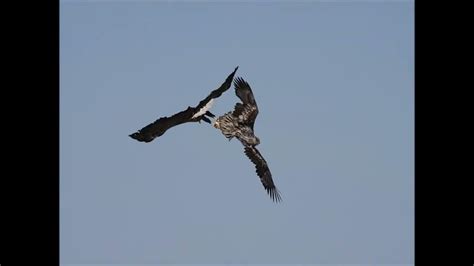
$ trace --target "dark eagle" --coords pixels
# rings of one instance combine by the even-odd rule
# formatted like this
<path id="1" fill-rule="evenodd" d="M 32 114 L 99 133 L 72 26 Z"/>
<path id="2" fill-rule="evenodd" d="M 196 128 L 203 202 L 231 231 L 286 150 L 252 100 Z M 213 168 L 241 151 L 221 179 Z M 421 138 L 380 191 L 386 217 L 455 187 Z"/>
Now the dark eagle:
<path id="1" fill-rule="evenodd" d="M 212 106 L 214 99 L 219 97 L 227 90 L 231 87 L 234 76 L 238 68 L 238 65 L 233 72 L 229 75 L 221 86 L 213 91 L 195 107 L 189 107 L 185 110 L 168 117 L 162 117 L 146 126 L 134 133 L 129 135 L 132 138 L 142 142 L 149 142 L 162 135 L 169 129 L 174 126 L 188 122 L 201 122 L 201 120 L 211 124 L 210 120 L 207 116 L 212 118 L 216 116 L 209 111 Z"/>
<path id="2" fill-rule="evenodd" d="M 259 138 L 255 136 L 253 128 L 258 112 L 258 108 L 252 91 L 248 83 L 239 77 L 234 80 L 235 92 L 242 102 L 235 105 L 233 112 L 229 112 L 219 117 L 214 121 L 213 126 L 221 130 L 222 134 L 230 140 L 235 136 L 244 146 L 244 151 L 245 153 L 256 167 L 256 172 L 260 179 L 266 191 L 275 202 L 281 201 L 281 196 L 272 179 L 272 175 L 266 161 L 256 147 L 260 142 Z"/>

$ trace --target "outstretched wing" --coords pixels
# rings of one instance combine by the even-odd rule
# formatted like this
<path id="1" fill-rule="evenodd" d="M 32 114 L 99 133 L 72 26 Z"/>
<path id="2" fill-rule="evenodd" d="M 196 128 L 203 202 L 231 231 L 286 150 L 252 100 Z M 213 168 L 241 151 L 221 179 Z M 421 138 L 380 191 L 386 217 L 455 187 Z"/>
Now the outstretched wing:
<path id="1" fill-rule="evenodd" d="M 222 85 L 218 88 L 212 91 L 204 100 L 200 101 L 198 105 L 194 108 L 196 108 L 196 112 L 193 116 L 193 118 L 195 118 L 204 115 L 212 107 L 213 101 L 216 98 L 220 97 L 222 94 L 224 92 L 230 88 L 235 74 L 238 69 L 238 65 L 234 70 L 226 79 Z"/>
<path id="2" fill-rule="evenodd" d="M 277 202 L 281 201 L 281 197 L 279 192 L 274 184 L 272 179 L 272 175 L 266 161 L 257 149 L 253 146 L 245 146 L 245 153 L 255 165 L 257 175 L 259 176 L 262 183 L 268 194 L 269 194 L 273 201 Z"/>
<path id="3" fill-rule="evenodd" d="M 251 89 L 248 83 L 240 77 L 237 77 L 234 81 L 235 91 L 236 95 L 240 98 L 243 104 L 239 103 L 236 104 L 234 110 L 233 115 L 239 118 L 239 122 L 244 124 L 250 126 L 253 131 L 255 121 L 258 114 L 258 107 L 257 105 Z"/>
<path id="4" fill-rule="evenodd" d="M 240 77 L 238 77 L 234 80 L 235 92 L 236 94 L 241 100 L 244 104 L 252 105 L 256 106 L 256 102 L 251 89 L 249 85 L 245 80 Z"/>
<path id="5" fill-rule="evenodd" d="M 191 118 L 195 111 L 195 108 L 189 107 L 187 109 L 174 115 L 170 117 L 162 117 L 146 126 L 134 133 L 128 136 L 132 138 L 142 142 L 150 142 L 157 137 L 162 135 L 170 128 L 183 123 L 190 122 Z"/>
<path id="6" fill-rule="evenodd" d="M 149 142 L 162 135 L 170 128 L 183 123 L 203 120 L 206 122 L 211 123 L 209 119 L 203 115 L 207 115 L 213 117 L 214 115 L 208 111 L 211 107 L 214 99 L 222 95 L 222 93 L 229 89 L 231 86 L 233 78 L 238 68 L 238 65 L 233 72 L 228 76 L 223 84 L 217 89 L 213 91 L 195 107 L 189 107 L 185 110 L 175 114 L 170 117 L 162 117 L 146 126 L 134 133 L 129 135 L 132 138 L 142 142 Z"/>

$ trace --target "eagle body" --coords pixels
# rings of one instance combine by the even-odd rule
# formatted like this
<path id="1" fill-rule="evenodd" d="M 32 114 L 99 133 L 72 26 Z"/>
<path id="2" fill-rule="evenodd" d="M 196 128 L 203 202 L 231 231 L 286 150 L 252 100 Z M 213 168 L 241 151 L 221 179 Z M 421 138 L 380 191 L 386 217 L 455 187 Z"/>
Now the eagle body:
<path id="1" fill-rule="evenodd" d="M 260 141 L 258 137 L 256 137 L 252 129 L 248 125 L 242 124 L 241 119 L 238 117 L 233 116 L 232 112 L 230 112 L 216 119 L 214 123 L 214 127 L 220 129 L 223 135 L 230 140 L 235 137 L 245 146 L 254 146 L 260 144 Z"/>

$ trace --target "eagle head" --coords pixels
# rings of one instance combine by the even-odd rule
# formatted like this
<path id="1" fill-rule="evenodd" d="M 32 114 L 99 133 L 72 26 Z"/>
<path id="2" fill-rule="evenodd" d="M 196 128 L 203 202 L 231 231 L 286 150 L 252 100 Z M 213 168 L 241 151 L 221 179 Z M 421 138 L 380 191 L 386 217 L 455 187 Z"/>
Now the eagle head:
<path id="1" fill-rule="evenodd" d="M 251 139 L 251 142 L 254 142 L 251 144 L 255 146 L 260 144 L 260 139 L 259 138 L 255 136 L 255 137 Z"/>
<path id="2" fill-rule="evenodd" d="M 217 119 L 216 119 L 213 124 L 214 127 L 218 129 L 220 128 L 220 125 Z"/>

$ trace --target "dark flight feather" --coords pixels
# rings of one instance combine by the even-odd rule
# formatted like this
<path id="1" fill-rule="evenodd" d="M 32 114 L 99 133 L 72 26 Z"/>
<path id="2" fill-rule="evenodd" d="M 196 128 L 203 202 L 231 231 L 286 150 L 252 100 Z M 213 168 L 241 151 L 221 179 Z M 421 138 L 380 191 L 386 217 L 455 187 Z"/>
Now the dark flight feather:
<path id="1" fill-rule="evenodd" d="M 276 187 L 273 181 L 271 173 L 267 163 L 263 157 L 255 146 L 246 146 L 244 151 L 248 158 L 252 161 L 255 166 L 257 175 L 259 176 L 262 183 L 265 189 L 272 199 L 273 201 L 277 202 L 281 201 L 281 197 L 279 192 Z"/>
<path id="2" fill-rule="evenodd" d="M 204 100 L 200 101 L 196 107 L 189 107 L 185 110 L 175 114 L 169 117 L 162 117 L 153 122 L 134 133 L 129 135 L 132 138 L 138 141 L 145 142 L 149 142 L 153 141 L 157 137 L 163 135 L 167 130 L 177 125 L 189 122 L 199 122 L 202 120 L 210 124 L 210 121 L 205 115 L 212 117 L 215 116 L 207 110 L 203 111 L 202 109 L 206 107 L 209 103 L 212 100 L 219 97 L 227 90 L 231 87 L 234 76 L 238 68 L 238 65 L 233 72 L 228 76 L 222 85 L 218 88 L 212 91 Z M 199 114 L 200 110 L 202 113 L 202 115 L 195 116 L 195 114 Z"/>
<path id="3" fill-rule="evenodd" d="M 256 102 L 252 91 L 250 86 L 245 80 L 240 77 L 238 77 L 234 80 L 235 92 L 236 94 L 241 100 L 244 104 L 255 105 L 256 107 Z"/>

